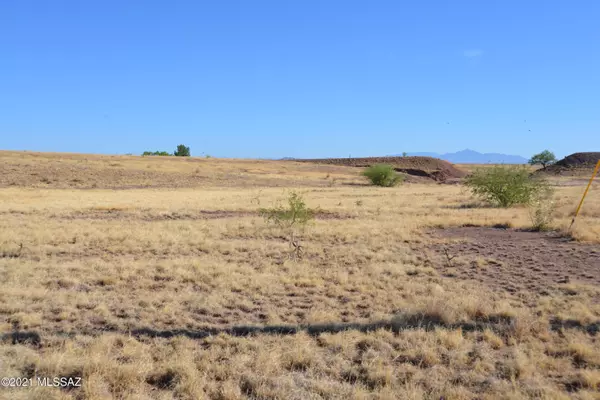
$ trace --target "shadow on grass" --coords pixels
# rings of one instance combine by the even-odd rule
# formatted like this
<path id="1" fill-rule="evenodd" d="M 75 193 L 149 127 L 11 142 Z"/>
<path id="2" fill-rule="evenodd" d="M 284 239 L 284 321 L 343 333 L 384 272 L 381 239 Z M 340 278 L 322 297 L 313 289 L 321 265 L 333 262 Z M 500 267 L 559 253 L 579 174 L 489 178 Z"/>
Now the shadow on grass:
<path id="1" fill-rule="evenodd" d="M 483 331 L 487 329 L 503 334 L 510 334 L 515 324 L 514 318 L 503 315 L 493 315 L 470 322 L 448 323 L 435 315 L 424 315 L 401 315 L 390 320 L 371 323 L 334 323 L 303 325 L 242 326 L 236 326 L 228 328 L 210 328 L 198 330 L 183 329 L 161 330 L 150 328 L 143 328 L 124 331 L 111 327 L 75 332 L 52 332 L 56 336 L 71 337 L 80 335 L 89 336 L 98 336 L 105 333 L 117 333 L 138 338 L 162 338 L 185 337 L 193 339 L 201 339 L 221 334 L 239 337 L 259 335 L 293 335 L 304 332 L 311 336 L 317 336 L 324 333 L 339 333 L 347 331 L 356 331 L 364 333 L 373 332 L 379 330 L 387 330 L 397 333 L 405 330 L 420 329 L 430 331 L 440 328 L 451 330 L 460 329 L 465 332 Z M 600 334 L 600 321 L 586 324 L 576 320 L 563 320 L 554 318 L 550 320 L 549 327 L 551 331 L 559 331 L 567 329 L 574 329 L 583 331 L 591 335 Z M 0 342 L 16 344 L 25 344 L 40 347 L 43 339 L 39 333 L 32 331 L 17 331 L 0 335 Z"/>
<path id="2" fill-rule="evenodd" d="M 436 224 L 431 227 L 440 230 L 448 229 L 467 228 L 482 228 L 497 229 L 506 230 L 511 229 L 511 225 L 507 223 L 498 223 L 490 225 L 488 224 L 480 224 L 464 223 L 457 226 L 449 226 L 442 224 Z"/>
<path id="3" fill-rule="evenodd" d="M 584 331 L 589 334 L 594 336 L 600 333 L 600 321 L 595 322 L 587 324 L 581 323 L 580 321 L 571 319 L 565 320 L 555 318 L 550 320 L 550 326 L 551 330 L 556 331 L 567 329 L 575 329 L 579 330 Z"/>
<path id="4" fill-rule="evenodd" d="M 398 333 L 404 330 L 422 329 L 426 331 L 430 331 L 440 328 L 451 330 L 459 329 L 465 332 L 483 331 L 487 329 L 501 333 L 509 333 L 514 327 L 515 322 L 514 318 L 503 315 L 493 315 L 471 322 L 448 323 L 436 316 L 408 315 L 394 318 L 389 321 L 382 321 L 371 323 L 334 323 L 303 325 L 242 326 L 221 329 L 193 330 L 158 330 L 147 328 L 133 330 L 127 333 L 136 337 L 154 337 L 167 338 L 181 336 L 197 339 L 201 339 L 212 335 L 225 334 L 239 337 L 257 335 L 292 335 L 304 332 L 311 336 L 317 336 L 324 333 L 338 333 L 346 331 L 355 331 L 366 333 L 381 330 L 387 330 Z M 590 334 L 595 335 L 600 332 L 600 321 L 584 325 L 580 321 L 552 319 L 550 323 L 550 329 L 554 331 L 565 329 L 576 329 L 585 331 Z"/>
<path id="5" fill-rule="evenodd" d="M 497 209 L 501 207 L 498 207 L 498 206 L 486 203 L 474 202 L 470 202 L 472 203 L 464 203 L 456 205 L 447 205 L 441 206 L 441 208 L 448 209 L 454 209 L 458 210 L 465 209 Z"/>
<path id="6" fill-rule="evenodd" d="M 256 335 L 292 335 L 304 332 L 311 336 L 317 336 L 324 333 L 338 333 L 346 331 L 358 331 L 364 333 L 371 332 L 383 329 L 397 333 L 403 330 L 414 329 L 423 329 L 428 331 L 441 327 L 449 329 L 461 329 L 465 331 L 480 331 L 494 327 L 494 323 L 466 323 L 446 324 L 440 321 L 431 320 L 409 321 L 405 320 L 401 321 L 392 320 L 372 323 L 337 323 L 306 325 L 291 325 L 255 326 L 239 326 L 223 329 L 213 329 L 196 331 L 186 330 L 157 330 L 149 328 L 136 329 L 129 333 L 133 336 L 137 336 L 168 338 L 180 336 L 196 339 L 201 339 L 212 335 L 225 334 L 240 337 Z"/>
<path id="7" fill-rule="evenodd" d="M 135 337 L 168 338 L 181 336 L 196 339 L 200 339 L 221 334 L 239 337 L 258 335 L 292 335 L 304 332 L 312 336 L 317 336 L 324 333 L 337 333 L 354 330 L 365 333 L 384 329 L 397 333 L 403 330 L 416 329 L 433 330 L 437 328 L 454 329 L 461 329 L 466 332 L 481 331 L 486 329 L 501 330 L 508 329 L 513 322 L 512 318 L 500 315 L 494 315 L 472 322 L 448 323 L 444 321 L 442 317 L 434 314 L 430 315 L 418 314 L 404 314 L 395 317 L 388 321 L 382 321 L 370 323 L 332 323 L 301 325 L 281 325 L 259 326 L 243 325 L 226 328 L 209 328 L 196 330 L 186 329 L 159 330 L 147 327 L 123 331 L 114 326 L 106 326 L 101 328 L 74 332 L 52 332 L 51 334 L 64 337 L 73 337 L 78 335 L 89 336 L 96 336 L 106 333 L 117 333 Z M 39 346 L 42 340 L 41 335 L 34 331 L 14 331 L 0 336 L 0 342 L 16 344 L 27 344 Z"/>
<path id="8" fill-rule="evenodd" d="M 367 182 L 363 183 L 353 182 L 343 182 L 339 185 L 344 186 L 355 186 L 362 187 L 373 186 L 372 184 Z"/>

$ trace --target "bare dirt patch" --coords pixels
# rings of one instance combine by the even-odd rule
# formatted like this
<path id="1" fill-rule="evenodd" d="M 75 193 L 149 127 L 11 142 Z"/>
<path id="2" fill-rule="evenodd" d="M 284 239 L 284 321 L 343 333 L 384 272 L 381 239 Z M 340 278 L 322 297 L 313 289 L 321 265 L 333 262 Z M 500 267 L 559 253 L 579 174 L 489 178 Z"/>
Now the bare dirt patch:
<path id="1" fill-rule="evenodd" d="M 366 167 L 377 164 L 383 163 L 392 165 L 398 172 L 402 172 L 412 176 L 428 178 L 440 182 L 444 182 L 448 180 L 459 179 L 466 176 L 466 172 L 457 168 L 452 164 L 446 161 L 430 157 L 422 157 L 414 156 L 412 157 L 380 157 L 358 158 L 342 158 L 320 159 L 293 160 L 299 162 L 358 167 Z"/>
<path id="2" fill-rule="evenodd" d="M 466 239 L 462 241 L 435 245 L 430 248 L 437 256 L 434 265 L 448 275 L 482 282 L 495 289 L 501 289 L 513 293 L 520 291 L 526 291 L 544 294 L 561 284 L 578 283 L 600 285 L 600 247 L 592 244 L 581 244 L 556 234 L 481 227 L 443 229 L 436 231 L 435 236 L 447 239 Z"/>

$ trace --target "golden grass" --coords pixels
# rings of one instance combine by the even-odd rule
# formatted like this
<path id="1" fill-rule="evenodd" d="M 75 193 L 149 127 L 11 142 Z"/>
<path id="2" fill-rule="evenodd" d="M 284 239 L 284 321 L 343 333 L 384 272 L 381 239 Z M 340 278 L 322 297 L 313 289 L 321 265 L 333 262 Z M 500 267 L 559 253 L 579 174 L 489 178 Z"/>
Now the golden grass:
<path id="1" fill-rule="evenodd" d="M 359 170 L 353 168 L 307 164 L 305 163 L 256 160 L 147 156 L 119 156 L 55 153 L 11 152 L 0 151 L 0 187 L 69 188 L 85 189 L 98 188 L 124 189 L 145 188 L 236 187 L 253 187 L 326 186 L 345 183 L 362 183 Z"/>
<path id="2" fill-rule="evenodd" d="M 527 209 L 464 208 L 473 201 L 460 185 L 410 184 L 391 189 L 355 186 L 362 181 L 355 169 L 286 162 L 94 156 L 55 154 L 0 153 L 1 166 L 17 184 L 0 189 L 0 255 L 0 333 L 6 334 L 0 348 L 0 370 L 3 376 L 83 376 L 83 387 L 70 390 L 56 388 L 0 389 L 2 399 L 144 399 L 320 399 L 365 398 L 440 399 L 598 398 L 600 359 L 598 338 L 580 329 L 552 329 L 550 322 L 555 317 L 593 324 L 600 318 L 600 289 L 575 285 L 553 298 L 498 292 L 480 284 L 448 278 L 424 262 L 420 254 L 433 239 L 426 231 L 435 227 L 506 224 L 517 228 L 530 226 Z M 290 260 L 286 231 L 266 225 L 256 210 L 276 204 L 293 188 L 303 193 L 308 205 L 325 211 L 299 235 L 306 252 L 300 261 Z M 600 244 L 600 190 L 595 186 L 573 232 L 580 239 Z M 556 227 L 568 226 L 582 187 L 558 187 Z M 11 343 L 14 331 L 34 331 L 41 335 L 41 347 L 31 343 Z M 23 179 L 25 167 L 48 172 L 49 184 Z M 71 186 L 69 172 L 96 179 L 96 189 L 84 181 Z M 109 167 L 121 169 L 117 184 L 104 175 Z M 138 171 L 153 170 L 144 179 L 158 179 L 143 185 Z M 203 177 L 199 183 L 190 181 L 199 167 Z"/>

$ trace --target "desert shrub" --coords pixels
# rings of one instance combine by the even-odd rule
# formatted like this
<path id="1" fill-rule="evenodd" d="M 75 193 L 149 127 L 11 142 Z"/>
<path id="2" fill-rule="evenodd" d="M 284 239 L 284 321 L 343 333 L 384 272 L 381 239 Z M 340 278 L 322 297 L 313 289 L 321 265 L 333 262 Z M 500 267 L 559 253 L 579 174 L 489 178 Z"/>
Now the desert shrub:
<path id="1" fill-rule="evenodd" d="M 297 193 L 292 191 L 287 199 L 288 206 L 286 207 L 280 205 L 273 208 L 262 208 L 258 211 L 268 223 L 273 223 L 288 230 L 290 248 L 292 249 L 289 255 L 291 259 L 297 259 L 302 257 L 303 253 L 303 246 L 300 245 L 300 241 L 296 237 L 296 231 L 298 227 L 304 228 L 310 221 L 314 219 L 317 210 L 309 208 L 304 201 L 303 197 Z"/>
<path id="2" fill-rule="evenodd" d="M 545 180 L 532 176 L 526 168 L 521 166 L 495 166 L 490 168 L 478 169 L 465 179 L 465 185 L 470 188 L 471 192 L 482 199 L 500 207 L 509 207 L 514 205 L 529 204 L 544 193 L 548 191 L 549 187 Z"/>
<path id="3" fill-rule="evenodd" d="M 537 231 L 546 231 L 550 229 L 554 218 L 554 214 L 556 207 L 555 199 L 553 198 L 554 192 L 551 187 L 546 185 L 533 196 L 529 204 L 529 215 L 532 225 L 532 230 Z"/>
<path id="4" fill-rule="evenodd" d="M 402 182 L 402 176 L 397 174 L 393 167 L 387 164 L 378 164 L 369 167 L 363 172 L 363 176 L 367 177 L 373 185 L 384 187 L 392 187 Z"/>
<path id="5" fill-rule="evenodd" d="M 165 151 L 153 151 L 155 152 L 149 151 L 144 151 L 142 155 L 143 156 L 169 156 L 173 155 Z"/>
<path id="6" fill-rule="evenodd" d="M 178 145 L 176 150 L 174 153 L 175 156 L 183 157 L 187 157 L 191 156 L 190 147 L 181 144 L 179 145 Z"/>
<path id="7" fill-rule="evenodd" d="M 315 217 L 316 210 L 308 208 L 302 196 L 292 190 L 287 200 L 288 206 L 283 208 L 282 204 L 272 208 L 261 208 L 259 211 L 260 215 L 268 222 L 272 222 L 279 226 L 292 227 L 296 225 L 305 225 Z"/>

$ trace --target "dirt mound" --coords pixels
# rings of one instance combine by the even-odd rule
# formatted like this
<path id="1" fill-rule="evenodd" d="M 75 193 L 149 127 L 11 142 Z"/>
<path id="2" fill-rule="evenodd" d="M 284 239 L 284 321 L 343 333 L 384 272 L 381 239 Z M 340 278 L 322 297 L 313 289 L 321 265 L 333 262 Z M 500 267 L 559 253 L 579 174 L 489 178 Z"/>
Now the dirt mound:
<path id="1" fill-rule="evenodd" d="M 429 157 L 412 156 L 410 157 L 379 157 L 357 158 L 341 158 L 319 159 L 298 159 L 293 161 L 300 162 L 305 162 L 334 165 L 358 167 L 366 167 L 377 164 L 389 164 L 393 166 L 395 170 L 410 175 L 429 178 L 439 182 L 444 182 L 462 178 L 466 176 L 466 172 L 457 168 L 452 164 L 446 161 L 440 159 Z"/>
<path id="2" fill-rule="evenodd" d="M 558 165 L 566 167 L 594 167 L 600 159 L 600 152 L 584 152 L 580 153 L 576 153 L 572 154 L 557 162 L 555 165 Z"/>
<path id="3" fill-rule="evenodd" d="M 552 165 L 537 171 L 539 173 L 543 173 L 559 175 L 569 175 L 590 174 L 589 170 L 595 167 L 595 166 L 600 159 L 600 152 L 582 152 L 580 153 L 575 153 L 568 156 Z"/>

